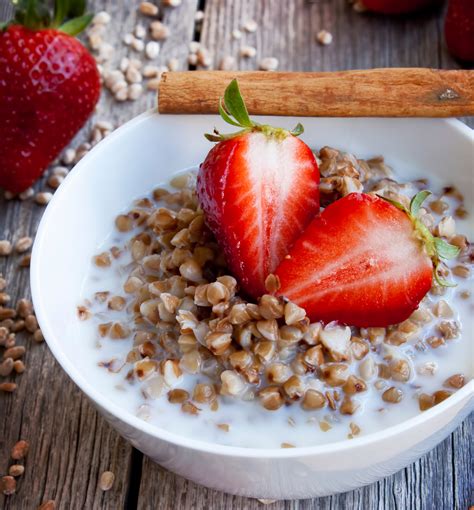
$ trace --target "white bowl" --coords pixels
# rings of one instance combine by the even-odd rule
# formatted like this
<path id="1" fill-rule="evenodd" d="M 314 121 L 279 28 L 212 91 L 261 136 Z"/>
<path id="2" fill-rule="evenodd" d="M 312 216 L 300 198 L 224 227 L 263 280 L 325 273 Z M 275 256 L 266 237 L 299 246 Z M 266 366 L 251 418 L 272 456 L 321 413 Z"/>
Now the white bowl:
<path id="1" fill-rule="evenodd" d="M 40 325 L 51 351 L 66 372 L 90 399 L 114 428 L 137 448 L 171 471 L 209 487 L 244 496 L 278 499 L 307 498 L 351 490 L 389 475 L 409 464 L 443 440 L 474 408 L 474 381 L 470 382 L 441 404 L 403 423 L 367 436 L 321 446 L 276 450 L 222 446 L 180 436 L 147 423 L 112 402 L 105 390 L 87 378 L 92 361 L 84 339 L 78 335 L 76 308 L 91 256 L 110 231 L 116 214 L 127 207 L 133 198 L 146 194 L 156 185 L 167 180 L 171 173 L 200 163 L 211 146 L 201 135 L 220 122 L 214 116 L 163 116 L 150 112 L 131 121 L 108 137 L 81 160 L 55 194 L 44 215 L 37 235 L 32 257 L 31 278 L 34 305 Z M 338 119 L 308 118 L 303 120 L 306 129 L 303 139 L 313 147 L 332 145 L 364 157 L 382 154 L 400 173 L 418 171 L 419 176 L 438 176 L 455 184 L 465 193 L 467 205 L 474 203 L 473 168 L 473 131 L 456 120 L 402 119 Z M 294 126 L 297 118 L 271 118 L 273 125 Z"/>

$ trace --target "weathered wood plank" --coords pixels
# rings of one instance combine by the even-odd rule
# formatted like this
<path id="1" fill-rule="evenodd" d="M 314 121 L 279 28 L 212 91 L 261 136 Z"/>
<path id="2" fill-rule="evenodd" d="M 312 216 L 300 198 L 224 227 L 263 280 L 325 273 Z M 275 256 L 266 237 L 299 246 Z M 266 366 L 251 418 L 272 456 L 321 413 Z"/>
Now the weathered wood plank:
<path id="1" fill-rule="evenodd" d="M 452 436 L 413 465 L 378 483 L 353 491 L 325 498 L 297 501 L 280 501 L 267 506 L 268 510 L 320 510 L 345 509 L 378 510 L 403 509 L 419 510 L 467 508 L 470 501 L 470 493 L 472 486 L 470 437 L 472 437 L 472 428 L 473 420 L 466 420 Z M 226 508 L 238 510 L 260 510 L 264 507 L 256 500 L 233 496 L 201 487 L 172 474 L 145 458 L 143 468 L 138 510 L 152 509 L 166 510 L 172 501 L 175 509 Z M 453 467 L 462 471 L 453 476 Z M 454 440 L 455 448 L 451 447 Z"/>
<path id="2" fill-rule="evenodd" d="M 328 510 L 339 509 L 382 510 L 399 509 L 422 510 L 446 510 L 467 508 L 470 501 L 472 486 L 470 437 L 472 437 L 473 419 L 467 421 L 448 439 L 413 465 L 378 483 L 350 492 L 328 497 L 309 500 L 276 502 L 268 506 L 269 510 Z M 173 501 L 175 510 L 200 508 L 238 510 L 260 510 L 264 507 L 256 500 L 233 496 L 201 487 L 172 474 L 145 458 L 142 475 L 139 504 L 139 510 L 153 509 L 166 510 Z M 454 477 L 453 466 L 461 471 Z"/>
<path id="3" fill-rule="evenodd" d="M 10 19 L 13 9 L 12 4 L 9 2 L 4 1 L 0 2 L 0 20 L 5 20 Z"/>
<path id="4" fill-rule="evenodd" d="M 243 45 L 256 46 L 258 57 L 250 59 L 238 58 L 240 69 L 256 69 L 259 58 L 272 56 L 279 59 L 281 70 L 336 70 L 393 66 L 410 67 L 437 67 L 440 38 L 438 27 L 440 14 L 438 9 L 408 17 L 385 17 L 366 14 L 362 15 L 353 11 L 344 0 L 325 1 L 309 3 L 304 0 L 297 0 L 290 2 L 241 0 L 230 2 L 218 0 L 207 0 L 201 40 L 206 47 L 213 51 L 215 66 L 225 54 L 238 57 L 239 48 Z M 243 32 L 242 40 L 234 40 L 231 35 L 233 29 L 240 28 L 249 18 L 258 21 L 259 29 L 254 33 Z M 316 42 L 316 33 L 322 29 L 330 31 L 335 36 L 330 46 L 322 46 Z"/>
<path id="5" fill-rule="evenodd" d="M 15 377 L 19 387 L 14 394 L 0 394 L 0 476 L 8 472 L 10 448 L 21 438 L 28 440 L 31 446 L 25 465 L 25 474 L 18 479 L 17 494 L 7 497 L 0 495 L 0 508 L 7 510 L 35 510 L 44 500 L 52 499 L 56 501 L 56 508 L 116 510 L 127 505 L 132 509 L 136 491 L 130 486 L 132 461 L 141 464 L 141 454 L 132 456 L 132 447 L 110 428 L 57 364 L 45 345 L 38 345 L 25 335 L 19 334 L 18 344 L 28 346 L 25 362 L 28 368 L 23 375 Z M 168 58 L 177 58 L 184 69 L 187 65 L 187 49 L 194 32 L 194 15 L 197 8 L 197 0 L 192 0 L 175 9 L 163 9 L 162 19 L 173 28 L 171 36 L 163 45 L 157 64 L 165 64 Z M 146 25 L 150 21 L 137 14 L 138 0 L 97 0 L 88 4 L 96 11 L 105 10 L 111 14 L 112 20 L 107 29 L 107 39 L 116 49 L 113 61 L 118 62 L 121 57 L 133 53 L 120 42 L 125 32 L 132 30 L 138 19 Z M 44 208 L 31 202 L 7 201 L 0 197 L 0 239 L 14 240 L 24 235 L 34 236 Z M 91 126 L 96 119 L 109 119 L 117 126 L 155 105 L 155 93 L 149 91 L 137 101 L 118 104 L 104 91 L 95 115 L 73 141 L 73 147 L 88 138 Z M 8 289 L 14 303 L 20 297 L 29 297 L 29 270 L 17 268 L 19 256 L 0 257 L 0 272 L 6 276 L 9 283 Z M 105 469 L 115 472 L 114 489 L 104 494 L 98 487 L 98 479 Z M 9 19 L 11 12 L 9 0 L 0 0 L 0 20 Z M 43 180 L 34 187 L 38 190 L 47 189 Z"/>

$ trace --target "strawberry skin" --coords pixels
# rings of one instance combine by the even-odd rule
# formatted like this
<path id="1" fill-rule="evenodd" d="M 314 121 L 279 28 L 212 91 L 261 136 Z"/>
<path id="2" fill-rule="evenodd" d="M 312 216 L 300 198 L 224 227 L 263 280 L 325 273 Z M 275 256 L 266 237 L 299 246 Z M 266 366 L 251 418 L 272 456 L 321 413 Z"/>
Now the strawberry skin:
<path id="1" fill-rule="evenodd" d="M 313 220 L 294 245 L 289 255 L 275 271 L 281 282 L 279 293 L 304 308 L 312 321 L 321 320 L 325 322 L 336 321 L 359 327 L 383 327 L 400 322 L 408 318 L 432 286 L 433 264 L 406 213 L 381 198 L 366 194 L 352 193 L 328 206 L 319 217 Z"/>
<path id="2" fill-rule="evenodd" d="M 445 23 L 445 37 L 448 48 L 451 54 L 457 58 L 465 61 L 474 62 L 474 0 L 450 0 Z"/>
<path id="3" fill-rule="evenodd" d="M 296 239 L 319 210 L 319 172 L 315 158 L 310 148 L 302 141 L 289 133 L 285 136 L 254 131 L 246 133 L 220 142 L 213 148 L 200 168 L 197 183 L 197 193 L 208 224 L 225 254 L 229 267 L 239 281 L 242 288 L 251 296 L 257 297 L 265 293 L 265 278 L 274 271 Z"/>
<path id="4" fill-rule="evenodd" d="M 37 179 L 70 141 L 92 113 L 100 95 L 100 79 L 95 61 L 82 44 L 73 37 L 54 29 L 32 30 L 19 25 L 12 25 L 0 34 L 0 137 L 2 144 L 0 155 L 0 186 L 14 193 L 22 192 Z"/>
<path id="5" fill-rule="evenodd" d="M 370 11 L 383 14 L 401 14 L 413 12 L 420 10 L 437 1 L 435 0 L 362 0 L 363 5 Z"/>

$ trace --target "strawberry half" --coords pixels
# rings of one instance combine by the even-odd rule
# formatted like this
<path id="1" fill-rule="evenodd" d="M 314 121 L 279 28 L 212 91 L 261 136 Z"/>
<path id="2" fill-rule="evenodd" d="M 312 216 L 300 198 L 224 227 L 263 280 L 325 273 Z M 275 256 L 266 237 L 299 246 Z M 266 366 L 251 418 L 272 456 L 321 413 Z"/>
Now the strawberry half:
<path id="1" fill-rule="evenodd" d="M 450 285 L 439 277 L 437 268 L 441 258 L 453 258 L 459 253 L 459 249 L 432 235 L 417 217 L 421 205 L 430 193 L 423 190 L 412 199 L 409 211 L 401 205 L 373 195 L 353 193 L 332 203 L 308 227 L 292 248 L 289 255 L 276 270 L 281 286 L 278 292 L 304 308 L 311 320 L 336 321 L 359 327 L 380 327 L 398 323 L 408 318 L 432 286 L 433 273 L 441 284 Z"/>
<path id="2" fill-rule="evenodd" d="M 292 131 L 259 124 L 250 120 L 236 80 L 233 80 L 225 91 L 224 102 L 220 102 L 219 112 L 225 121 L 243 129 L 235 134 L 222 135 L 217 132 L 206 136 L 209 140 L 218 142 L 208 155 L 200 167 L 197 182 L 197 194 L 208 224 L 225 254 L 229 267 L 239 281 L 242 288 L 251 296 L 257 297 L 265 292 L 265 279 L 278 265 L 296 239 L 319 210 L 319 170 L 311 149 L 296 136 L 304 131 L 300 124 Z"/>
<path id="3" fill-rule="evenodd" d="M 0 187 L 14 193 L 19 193 L 33 184 L 70 141 L 92 113 L 100 95 L 100 78 L 95 61 L 85 47 L 73 36 L 85 28 L 91 19 L 92 15 L 81 15 L 86 3 L 79 0 L 55 0 L 55 18 L 50 19 L 46 3 L 39 0 L 19 0 L 15 20 L 0 29 L 0 138 L 2 145 L 0 152 Z M 64 17 L 80 15 L 63 23 Z"/>

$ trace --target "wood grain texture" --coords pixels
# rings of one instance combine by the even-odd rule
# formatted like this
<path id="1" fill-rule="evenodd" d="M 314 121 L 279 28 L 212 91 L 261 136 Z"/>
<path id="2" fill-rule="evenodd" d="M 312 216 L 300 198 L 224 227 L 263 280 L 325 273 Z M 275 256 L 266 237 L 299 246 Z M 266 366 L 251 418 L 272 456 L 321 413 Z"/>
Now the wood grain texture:
<path id="1" fill-rule="evenodd" d="M 19 335 L 19 344 L 28 346 L 26 357 L 27 371 L 16 379 L 20 387 L 14 395 L 0 395 L 0 475 L 7 472 L 10 449 L 19 438 L 30 440 L 31 449 L 25 463 L 26 473 L 18 482 L 17 494 L 9 498 L 0 495 L 0 508 L 8 510 L 34 510 L 40 502 L 55 498 L 59 510 L 180 509 L 259 509 L 266 508 L 255 500 L 235 497 L 200 487 L 166 471 L 135 451 L 110 428 L 55 362 L 45 345 L 36 345 L 26 336 Z M 387 18 L 353 13 L 345 0 L 321 0 L 310 5 L 303 0 L 206 0 L 201 42 L 212 51 L 215 67 L 224 55 L 236 55 L 239 69 L 256 70 L 258 59 L 242 59 L 237 56 L 242 44 L 256 45 L 260 57 L 277 56 L 282 70 L 321 71 L 394 66 L 458 68 L 445 49 L 442 39 L 442 9 L 435 9 L 411 18 Z M 437 448 L 411 466 L 376 484 L 345 494 L 311 500 L 278 502 L 268 506 L 269 510 L 399 510 L 465 510 L 473 503 L 472 448 L 474 421 L 471 417 Z M 163 44 L 158 63 L 165 63 L 169 57 L 178 57 L 182 69 L 186 69 L 187 48 L 195 33 L 194 16 L 198 0 L 184 0 L 178 9 L 162 9 L 164 21 L 171 27 L 171 37 Z M 23 235 L 34 235 L 44 209 L 31 202 L 5 201 L 0 198 L 0 237 L 14 240 Z M 135 25 L 138 0 L 88 0 L 94 11 L 105 9 L 112 14 L 112 22 L 107 29 L 107 39 L 116 47 L 115 62 L 130 52 L 120 42 L 121 37 Z M 144 94 L 138 101 L 118 105 L 104 92 L 94 119 L 105 118 L 118 125 L 155 104 L 154 93 Z M 17 269 L 18 255 L 5 259 L 0 257 L 0 273 L 6 274 L 13 300 L 29 294 L 28 271 Z M 231 38 L 231 29 L 240 27 L 248 19 L 255 19 L 260 26 L 256 33 L 244 35 L 240 42 Z M 105 495 L 96 487 L 100 473 L 109 468 L 117 476 L 113 489 Z M 324 48 L 315 42 L 315 34 L 324 27 L 334 34 L 334 44 Z M 10 11 L 9 1 L 0 0 L 0 19 L 6 19 Z M 93 119 L 73 141 L 73 146 L 87 138 Z M 45 189 L 44 181 L 35 188 Z M 473 118 L 467 122 L 474 127 Z"/>
<path id="2" fill-rule="evenodd" d="M 218 113 L 219 100 L 232 79 L 237 78 L 248 109 L 251 114 L 270 115 L 338 117 L 449 117 L 474 115 L 474 71 L 462 70 L 441 70 L 421 68 L 386 68 L 380 69 L 322 72 L 207 71 L 165 73 L 161 79 L 158 97 L 158 109 L 159 113 L 198 114 Z"/>

